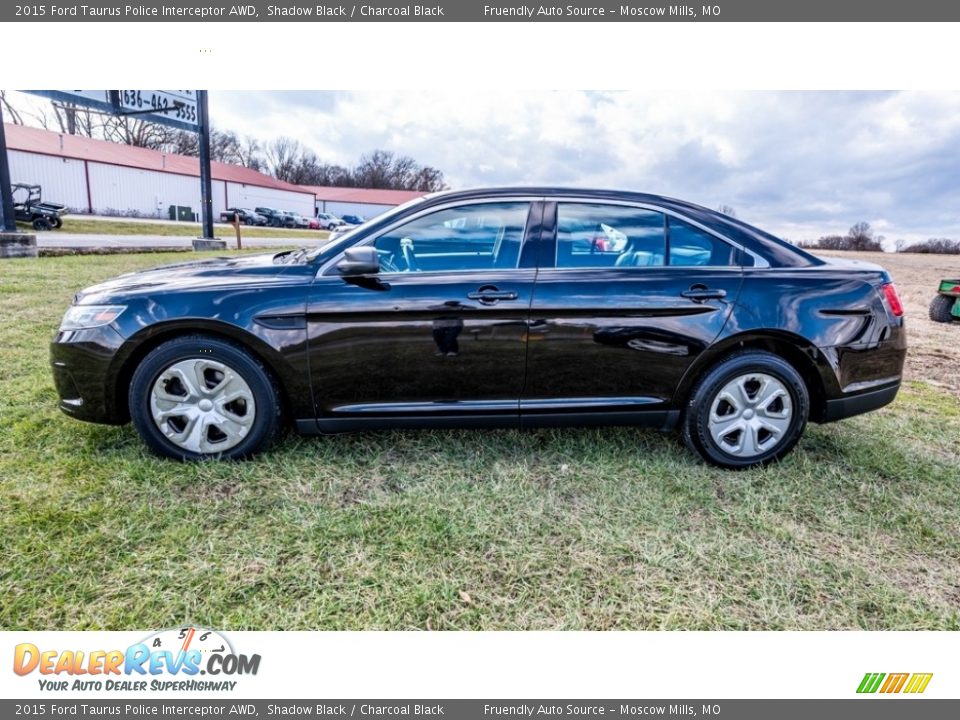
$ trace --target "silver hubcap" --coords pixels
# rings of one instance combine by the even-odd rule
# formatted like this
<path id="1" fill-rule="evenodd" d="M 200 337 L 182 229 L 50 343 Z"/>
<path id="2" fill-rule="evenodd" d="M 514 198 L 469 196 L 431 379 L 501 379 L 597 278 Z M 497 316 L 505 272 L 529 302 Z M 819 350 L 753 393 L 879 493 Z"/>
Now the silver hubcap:
<path id="1" fill-rule="evenodd" d="M 159 429 L 169 440 L 182 449 L 199 454 L 218 453 L 231 449 L 243 440 L 250 430 L 255 418 L 256 407 L 251 389 L 240 375 L 225 364 L 209 359 L 189 359 L 175 363 L 162 372 L 154 383 L 151 392 L 151 414 Z"/>
<path id="2" fill-rule="evenodd" d="M 711 406 L 708 428 L 715 443 L 723 450 L 731 455 L 744 458 L 754 457 L 766 453 L 775 447 L 785 438 L 791 422 L 793 409 L 790 394 L 782 382 L 773 376 L 762 373 L 749 373 L 735 378 L 722 387 L 715 397 Z"/>

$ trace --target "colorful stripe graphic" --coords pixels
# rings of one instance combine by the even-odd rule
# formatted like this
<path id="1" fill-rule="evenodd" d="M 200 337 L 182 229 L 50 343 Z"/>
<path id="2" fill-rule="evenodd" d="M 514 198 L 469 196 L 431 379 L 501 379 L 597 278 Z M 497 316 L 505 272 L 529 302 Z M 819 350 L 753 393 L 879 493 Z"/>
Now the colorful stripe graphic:
<path id="1" fill-rule="evenodd" d="M 932 677 L 933 673 L 892 673 L 888 674 L 882 673 L 871 673 L 867 672 L 864 676 L 856 691 L 859 694 L 870 694 L 879 692 L 883 694 L 900 693 L 920 694 L 924 692 Z"/>

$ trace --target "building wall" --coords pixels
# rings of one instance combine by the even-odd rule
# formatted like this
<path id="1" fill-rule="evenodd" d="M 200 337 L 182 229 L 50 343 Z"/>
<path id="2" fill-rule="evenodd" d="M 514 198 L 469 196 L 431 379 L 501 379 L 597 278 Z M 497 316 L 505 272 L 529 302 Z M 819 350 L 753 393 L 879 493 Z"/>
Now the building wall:
<path id="1" fill-rule="evenodd" d="M 137 214 L 150 217 L 168 217 L 168 209 L 170 205 L 188 206 L 199 214 L 200 198 L 199 179 L 188 176 L 89 162 L 90 187 L 94 212 L 101 214 Z"/>
<path id="2" fill-rule="evenodd" d="M 94 214 L 122 214 L 167 218 L 169 205 L 189 206 L 199 215 L 200 209 L 200 182 L 196 177 L 112 165 L 88 161 L 90 185 L 89 197 Z M 68 206 L 72 212 L 89 213 L 85 161 L 13 150 L 8 150 L 12 183 L 42 184 L 44 198 Z M 312 194 L 213 180 L 212 185 L 212 203 L 215 222 L 226 207 L 270 206 L 299 213 L 307 217 L 314 216 L 314 198 Z"/>
<path id="3" fill-rule="evenodd" d="M 309 218 L 314 216 L 314 199 L 312 195 L 307 193 L 300 193 L 283 190 L 229 182 L 227 186 L 227 197 L 229 201 L 229 207 L 251 208 L 262 207 L 270 207 L 286 211 L 292 211 Z M 215 189 L 214 194 L 214 204 L 217 204 L 217 193 Z M 223 195 L 221 189 L 220 197 L 222 202 Z"/>
<path id="4" fill-rule="evenodd" d="M 43 199 L 66 205 L 72 212 L 87 212 L 87 202 L 86 183 L 84 171 L 84 161 L 42 155 L 9 149 L 8 154 L 10 166 L 11 182 L 42 186 Z"/>
<path id="5" fill-rule="evenodd" d="M 332 213 L 339 216 L 343 214 L 347 214 L 358 215 L 366 219 L 370 219 L 387 211 L 396 206 L 392 205 L 386 205 L 366 203 L 356 203 L 332 201 L 322 201 L 318 200 L 316 204 L 319 211 Z"/>

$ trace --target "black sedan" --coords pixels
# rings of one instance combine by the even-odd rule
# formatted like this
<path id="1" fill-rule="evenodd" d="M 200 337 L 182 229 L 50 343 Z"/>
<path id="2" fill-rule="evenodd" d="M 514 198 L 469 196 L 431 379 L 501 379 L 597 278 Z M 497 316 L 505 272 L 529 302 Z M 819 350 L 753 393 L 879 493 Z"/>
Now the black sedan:
<path id="1" fill-rule="evenodd" d="M 798 441 L 808 420 L 823 424 L 890 404 L 899 389 L 906 347 L 902 307 L 888 272 L 873 264 L 820 259 L 757 228 L 694 204 L 652 195 L 609 191 L 522 188 L 448 192 L 414 200 L 318 248 L 267 255 L 201 260 L 125 275 L 78 292 L 51 345 L 53 371 L 63 410 L 74 418 L 103 423 L 133 422 L 149 447 L 177 459 L 244 458 L 267 447 L 287 422 L 303 433 L 322 434 L 395 427 L 519 427 L 573 425 L 642 425 L 679 430 L 689 448 L 711 463 L 736 469 L 781 459 Z"/>

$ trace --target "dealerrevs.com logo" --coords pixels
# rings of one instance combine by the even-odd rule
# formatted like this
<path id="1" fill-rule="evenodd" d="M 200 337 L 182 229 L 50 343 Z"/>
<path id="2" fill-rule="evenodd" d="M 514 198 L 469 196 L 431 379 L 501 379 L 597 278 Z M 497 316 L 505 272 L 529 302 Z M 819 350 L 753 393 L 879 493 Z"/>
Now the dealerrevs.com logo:
<path id="1" fill-rule="evenodd" d="M 874 693 L 889 694 L 903 693 L 908 694 L 919 694 L 924 692 L 933 676 L 932 673 L 868 673 L 864 675 L 857 689 L 857 694 L 870 694 Z"/>
<path id="2" fill-rule="evenodd" d="M 102 650 L 52 649 L 40 648 L 30 642 L 15 645 L 13 669 L 18 676 L 38 675 L 39 689 L 46 691 L 233 691 L 237 684 L 236 676 L 257 675 L 261 659 L 259 654 L 246 655 L 237 653 L 228 639 L 216 631 L 193 627 L 186 627 L 156 632 L 125 649 Z"/>

